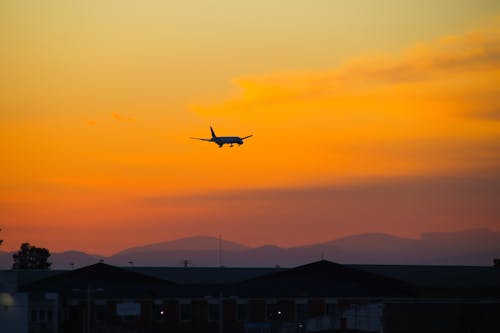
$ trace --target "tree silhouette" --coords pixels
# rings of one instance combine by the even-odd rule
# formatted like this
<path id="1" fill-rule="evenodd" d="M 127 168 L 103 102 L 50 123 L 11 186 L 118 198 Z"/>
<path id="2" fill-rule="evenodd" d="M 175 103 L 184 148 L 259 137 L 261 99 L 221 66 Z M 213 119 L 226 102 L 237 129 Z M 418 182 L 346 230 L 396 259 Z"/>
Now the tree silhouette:
<path id="1" fill-rule="evenodd" d="M 15 269 L 50 269 L 51 263 L 47 261 L 50 256 L 50 252 L 45 248 L 40 248 L 33 246 L 28 243 L 23 243 L 19 251 L 13 254 L 14 262 L 12 268 Z"/>

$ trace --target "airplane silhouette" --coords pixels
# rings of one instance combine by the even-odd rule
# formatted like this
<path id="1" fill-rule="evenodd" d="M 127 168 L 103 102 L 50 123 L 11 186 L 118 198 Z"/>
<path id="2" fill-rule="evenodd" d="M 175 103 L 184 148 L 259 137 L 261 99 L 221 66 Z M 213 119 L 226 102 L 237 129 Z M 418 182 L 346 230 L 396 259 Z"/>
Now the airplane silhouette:
<path id="1" fill-rule="evenodd" d="M 214 130 L 210 127 L 212 138 L 208 139 L 202 138 L 195 138 L 191 137 L 191 139 L 195 139 L 204 141 L 213 142 L 217 144 L 220 148 L 225 144 L 229 144 L 232 148 L 234 143 L 235 144 L 242 145 L 244 140 L 253 136 L 254 135 L 244 136 L 246 137 L 230 136 L 216 136 Z"/>

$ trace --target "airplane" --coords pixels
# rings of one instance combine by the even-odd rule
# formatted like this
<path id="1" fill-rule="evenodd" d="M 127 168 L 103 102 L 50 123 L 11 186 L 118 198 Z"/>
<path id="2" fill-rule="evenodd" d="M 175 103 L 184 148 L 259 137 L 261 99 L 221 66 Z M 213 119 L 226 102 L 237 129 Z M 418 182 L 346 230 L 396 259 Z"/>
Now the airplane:
<path id="1" fill-rule="evenodd" d="M 224 144 L 229 144 L 232 148 L 234 143 L 235 144 L 241 145 L 244 143 L 243 140 L 247 139 L 253 136 L 254 135 L 244 136 L 246 137 L 230 136 L 216 136 L 214 130 L 210 127 L 212 138 L 208 139 L 202 138 L 197 138 L 191 137 L 191 139 L 195 139 L 205 141 L 212 142 L 216 143 L 219 147 L 219 148 L 223 147 Z"/>

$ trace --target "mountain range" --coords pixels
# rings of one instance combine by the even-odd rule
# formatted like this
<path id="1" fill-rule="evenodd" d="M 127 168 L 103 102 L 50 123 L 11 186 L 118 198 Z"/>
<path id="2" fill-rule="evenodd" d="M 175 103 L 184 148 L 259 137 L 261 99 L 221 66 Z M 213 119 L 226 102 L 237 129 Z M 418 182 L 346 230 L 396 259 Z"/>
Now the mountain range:
<path id="1" fill-rule="evenodd" d="M 249 247 L 238 243 L 207 236 L 197 236 L 129 248 L 107 257 L 75 251 L 52 253 L 50 259 L 53 269 L 63 269 L 76 268 L 102 261 L 110 264 L 122 266 L 178 266 L 187 265 L 199 267 L 213 266 L 244 267 L 269 267 L 274 266 L 291 267 L 323 259 L 346 264 L 396 264 L 419 265 L 492 265 L 494 258 L 500 258 L 500 233 L 484 228 L 456 232 L 435 232 L 422 234 L 420 239 L 401 238 L 381 233 L 372 233 L 358 234 L 326 242 L 288 248 L 271 245 L 256 247 Z M 12 266 L 12 253 L 0 251 L 0 268 L 7 269 Z"/>

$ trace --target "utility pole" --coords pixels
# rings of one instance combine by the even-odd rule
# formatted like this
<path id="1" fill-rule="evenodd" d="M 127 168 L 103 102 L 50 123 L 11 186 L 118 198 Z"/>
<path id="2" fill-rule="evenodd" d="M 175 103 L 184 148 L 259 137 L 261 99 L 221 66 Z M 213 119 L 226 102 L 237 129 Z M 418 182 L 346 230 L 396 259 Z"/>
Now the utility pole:
<path id="1" fill-rule="evenodd" d="M 219 257 L 220 267 L 223 267 L 223 257 L 222 240 L 222 234 L 220 234 L 219 243 Z"/>
<path id="2" fill-rule="evenodd" d="M 87 291 L 87 333 L 90 333 L 90 319 L 91 315 L 90 310 L 90 286 L 88 286 Z"/>
<path id="3" fill-rule="evenodd" d="M 223 314 L 224 308 L 223 304 L 224 300 L 222 292 L 219 295 L 219 333 L 223 333 L 223 318 L 224 320 Z"/>
<path id="4" fill-rule="evenodd" d="M 101 288 L 91 289 L 91 285 L 88 285 L 86 290 L 87 296 L 87 316 L 86 325 L 83 325 L 82 326 L 82 331 L 87 333 L 91 333 L 91 293 L 94 292 L 101 292 L 105 290 Z M 73 291 L 71 292 L 77 292 L 82 294 L 86 291 L 76 288 L 75 288 L 71 290 Z M 85 331 L 85 326 L 86 326 L 86 330 Z"/>

